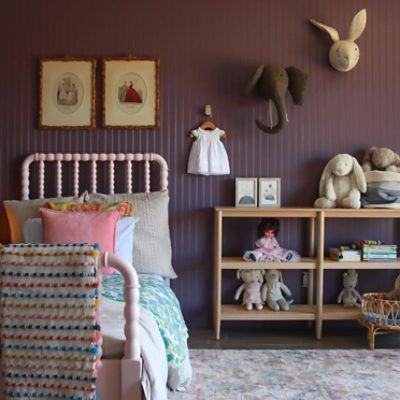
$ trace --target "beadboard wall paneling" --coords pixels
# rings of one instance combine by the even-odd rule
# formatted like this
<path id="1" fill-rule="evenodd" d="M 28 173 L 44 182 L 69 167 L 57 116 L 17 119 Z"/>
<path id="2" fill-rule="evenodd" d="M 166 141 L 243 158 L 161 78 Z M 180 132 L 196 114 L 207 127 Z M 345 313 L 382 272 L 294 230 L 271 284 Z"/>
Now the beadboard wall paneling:
<path id="1" fill-rule="evenodd" d="M 393 0 L 233 0 L 203 1 L 89 0 L 82 2 L 56 2 L 49 0 L 37 0 L 33 2 L 0 2 L 0 134 L 2 138 L 0 149 L 0 199 L 20 198 L 19 169 L 23 158 L 31 152 L 158 152 L 166 158 L 170 166 L 171 226 L 174 266 L 180 278 L 171 284 L 182 304 L 185 317 L 190 327 L 210 327 L 212 311 L 213 205 L 234 205 L 234 178 L 240 176 L 282 177 L 282 206 L 311 206 L 317 194 L 319 176 L 327 160 L 337 153 L 350 153 L 360 158 L 368 146 L 389 146 L 400 151 L 398 135 L 400 116 L 398 105 L 400 54 L 398 50 L 400 2 Z M 59 57 L 65 55 L 88 57 L 118 56 L 128 54 L 158 56 L 161 61 L 161 128 L 157 130 L 101 129 L 79 131 L 37 130 L 39 57 Z M 298 66 L 309 73 L 310 79 L 303 107 L 295 106 L 289 96 L 287 100 L 290 123 L 285 130 L 275 136 L 262 133 L 254 124 L 255 117 L 267 122 L 267 107 L 261 100 L 243 98 L 241 94 L 248 79 L 261 62 Z M 231 175 L 222 177 L 187 176 L 185 170 L 191 143 L 186 134 L 203 120 L 202 108 L 206 102 L 211 104 L 215 123 L 228 132 L 226 146 L 231 162 Z M 347 32 L 352 17 L 364 6 L 368 11 L 367 29 L 359 40 L 361 58 L 357 67 L 349 73 L 337 73 L 328 65 L 329 37 L 308 23 L 310 17 L 333 26 L 343 35 Z M 345 222 L 328 222 L 330 229 L 328 243 L 333 244 L 370 237 L 391 240 L 396 228 L 392 222 L 368 221 Z M 226 254 L 238 254 L 253 246 L 257 221 L 247 221 L 239 226 L 234 220 L 229 226 L 229 236 L 224 239 Z M 283 221 L 279 241 L 284 246 L 306 251 L 306 223 L 300 220 Z M 396 273 L 383 271 L 379 274 L 360 272 L 360 290 L 387 290 Z M 298 302 L 305 299 L 305 289 L 300 288 L 300 273 L 293 271 L 284 275 Z M 333 271 L 326 280 L 328 301 L 334 301 L 341 284 L 341 275 Z M 226 272 L 225 299 L 231 299 L 237 284 L 232 273 Z M 97 125 L 101 120 L 101 71 L 99 62 L 97 89 Z M 7 240 L 6 223 L 1 223 L 2 239 Z"/>

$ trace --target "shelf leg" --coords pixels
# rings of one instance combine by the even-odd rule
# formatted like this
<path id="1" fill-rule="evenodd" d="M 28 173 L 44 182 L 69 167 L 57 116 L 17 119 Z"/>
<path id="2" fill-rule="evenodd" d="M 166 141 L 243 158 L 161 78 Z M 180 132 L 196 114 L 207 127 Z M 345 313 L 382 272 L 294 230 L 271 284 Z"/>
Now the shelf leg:
<path id="1" fill-rule="evenodd" d="M 313 217 L 309 219 L 309 249 L 308 254 L 311 258 L 315 257 L 315 218 Z M 314 302 L 314 270 L 308 270 L 308 276 L 309 278 L 307 294 L 307 301 L 309 306 L 313 306 Z M 312 329 L 313 321 L 308 321 L 308 327 Z"/>
<path id="2" fill-rule="evenodd" d="M 215 211 L 215 221 L 214 219 L 215 228 L 214 257 L 214 327 L 216 339 L 219 340 L 220 338 L 221 322 L 221 286 L 222 274 L 221 270 L 222 254 L 222 215 L 221 211 Z"/>
<path id="3" fill-rule="evenodd" d="M 317 307 L 316 324 L 316 339 L 319 340 L 322 338 L 323 312 L 323 298 L 324 276 L 324 245 L 325 219 L 324 212 L 318 212 L 318 237 L 317 270 L 317 284 L 316 303 Z"/>

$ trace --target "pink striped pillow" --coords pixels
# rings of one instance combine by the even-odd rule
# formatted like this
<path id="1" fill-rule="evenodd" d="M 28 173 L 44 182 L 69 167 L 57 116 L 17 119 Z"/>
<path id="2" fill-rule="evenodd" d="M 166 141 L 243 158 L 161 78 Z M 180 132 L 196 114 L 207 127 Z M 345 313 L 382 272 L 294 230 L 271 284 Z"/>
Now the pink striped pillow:
<path id="1" fill-rule="evenodd" d="M 43 243 L 56 243 L 65 244 L 78 243 L 99 244 L 102 252 L 108 251 L 114 253 L 115 247 L 115 238 L 116 224 L 120 215 L 118 210 L 111 211 L 91 212 L 64 212 L 41 208 L 40 210 L 43 226 Z"/>

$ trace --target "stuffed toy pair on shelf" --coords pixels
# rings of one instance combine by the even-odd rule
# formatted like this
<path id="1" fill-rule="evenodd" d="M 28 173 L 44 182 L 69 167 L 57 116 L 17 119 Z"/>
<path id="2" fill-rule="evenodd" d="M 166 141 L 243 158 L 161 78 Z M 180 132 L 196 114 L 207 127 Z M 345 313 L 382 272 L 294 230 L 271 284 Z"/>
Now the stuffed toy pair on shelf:
<path id="1" fill-rule="evenodd" d="M 260 269 L 256 270 L 245 270 L 237 270 L 237 278 L 243 280 L 243 282 L 236 291 L 234 298 L 238 301 L 243 291 L 243 304 L 249 312 L 252 310 L 254 305 L 257 310 L 262 310 L 265 303 L 274 311 L 280 311 L 278 310 L 289 311 L 289 302 L 285 299 L 284 295 L 290 297 L 292 294 L 288 287 L 284 284 L 281 272 L 274 269 L 264 270 Z"/>
<path id="2" fill-rule="evenodd" d="M 333 157 L 326 165 L 321 176 L 319 186 L 319 198 L 315 201 L 314 206 L 318 208 L 336 208 L 336 207 L 357 209 L 361 207 L 361 193 L 365 193 L 367 189 L 366 179 L 364 173 L 372 170 L 385 171 L 400 172 L 400 159 L 399 155 L 390 149 L 384 148 L 371 147 L 367 151 L 363 159 L 362 168 L 356 159 L 348 154 L 339 154 Z"/>

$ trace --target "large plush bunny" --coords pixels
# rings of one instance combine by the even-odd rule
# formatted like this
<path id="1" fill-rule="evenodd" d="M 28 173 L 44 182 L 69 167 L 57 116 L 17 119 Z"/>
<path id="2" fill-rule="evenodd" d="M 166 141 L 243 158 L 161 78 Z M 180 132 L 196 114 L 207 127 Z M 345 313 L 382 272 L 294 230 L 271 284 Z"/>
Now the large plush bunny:
<path id="1" fill-rule="evenodd" d="M 337 30 L 331 27 L 311 19 L 310 20 L 311 23 L 329 34 L 334 43 L 331 48 L 329 54 L 329 59 L 332 67 L 341 72 L 346 72 L 354 68 L 358 62 L 360 54 L 359 48 L 355 42 L 361 35 L 365 29 L 367 18 L 367 14 L 365 9 L 363 9 L 357 13 L 353 19 L 349 29 L 348 38 L 344 40 L 340 40 L 339 35 Z"/>
<path id="2" fill-rule="evenodd" d="M 249 312 L 253 309 L 254 304 L 257 310 L 263 310 L 263 303 L 261 299 L 261 287 L 264 280 L 263 276 L 264 274 L 264 270 L 237 270 L 237 279 L 242 279 L 243 282 L 236 291 L 234 297 L 237 301 L 244 290 L 243 299 L 243 304 Z"/>
<path id="3" fill-rule="evenodd" d="M 289 306 L 288 302 L 284 299 L 283 293 L 289 297 L 292 296 L 291 292 L 287 286 L 283 282 L 282 275 L 279 271 L 274 269 L 270 269 L 265 271 L 265 282 L 262 288 L 261 295 L 262 300 L 274 311 L 280 311 L 278 310 L 289 311 Z"/>
<path id="4" fill-rule="evenodd" d="M 333 157 L 327 164 L 324 169 L 320 179 L 319 190 L 320 197 L 315 201 L 314 206 L 318 208 L 333 208 L 337 207 L 348 208 L 360 208 L 361 204 L 360 200 L 361 194 L 366 192 L 366 182 L 363 170 L 355 158 L 347 154 L 340 154 Z"/>

